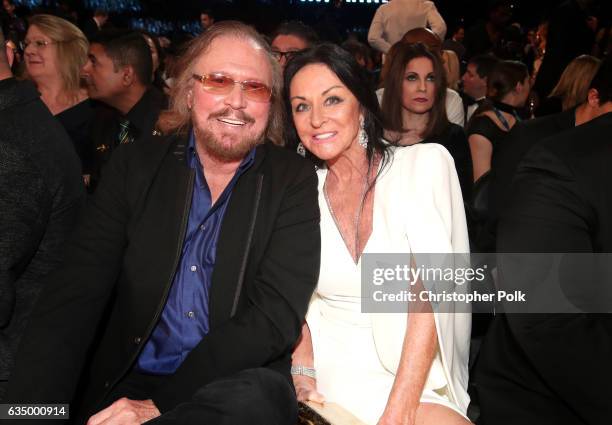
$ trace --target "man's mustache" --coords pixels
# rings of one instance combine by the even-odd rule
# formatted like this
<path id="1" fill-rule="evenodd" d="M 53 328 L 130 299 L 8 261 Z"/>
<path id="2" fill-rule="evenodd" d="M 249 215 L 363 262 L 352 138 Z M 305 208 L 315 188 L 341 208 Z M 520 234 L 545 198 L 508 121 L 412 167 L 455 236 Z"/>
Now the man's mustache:
<path id="1" fill-rule="evenodd" d="M 211 113 L 208 118 L 209 120 L 223 118 L 231 118 L 239 120 L 251 124 L 255 122 L 255 119 L 241 110 L 233 110 L 229 107 L 220 111 Z"/>

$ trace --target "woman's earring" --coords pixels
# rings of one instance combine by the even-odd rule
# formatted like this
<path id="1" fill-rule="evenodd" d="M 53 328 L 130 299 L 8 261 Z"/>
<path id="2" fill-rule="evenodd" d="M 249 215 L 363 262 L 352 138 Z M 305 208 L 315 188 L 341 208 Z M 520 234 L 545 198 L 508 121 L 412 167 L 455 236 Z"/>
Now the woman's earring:
<path id="1" fill-rule="evenodd" d="M 306 155 L 306 151 L 304 146 L 302 142 L 299 142 L 298 146 L 297 147 L 296 152 L 303 157 L 307 156 Z"/>
<path id="2" fill-rule="evenodd" d="M 360 127 L 358 135 L 358 141 L 359 145 L 363 147 L 364 149 L 367 148 L 368 142 L 368 136 L 365 130 L 365 125 L 363 116 L 360 116 L 359 120 L 360 124 Z"/>

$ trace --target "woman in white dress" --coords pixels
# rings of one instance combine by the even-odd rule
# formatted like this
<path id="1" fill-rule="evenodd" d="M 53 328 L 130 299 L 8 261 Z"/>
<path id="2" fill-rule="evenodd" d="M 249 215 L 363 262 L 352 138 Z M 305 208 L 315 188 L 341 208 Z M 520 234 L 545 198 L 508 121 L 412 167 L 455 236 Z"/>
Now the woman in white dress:
<path id="1" fill-rule="evenodd" d="M 337 402 L 367 424 L 469 424 L 465 415 L 469 401 L 467 393 L 470 314 L 456 313 L 382 314 L 361 313 L 360 265 L 362 253 L 444 253 L 468 251 L 467 233 L 460 188 L 452 159 L 444 148 L 436 144 L 418 145 L 402 148 L 391 147 L 382 140 L 383 132 L 376 95 L 353 58 L 337 46 L 324 44 L 296 56 L 285 69 L 285 93 L 288 116 L 292 121 L 288 136 L 298 138 L 307 150 L 322 161 L 319 177 L 322 246 L 320 277 L 307 317 L 302 336 L 294 351 L 292 371 L 298 399 Z"/>

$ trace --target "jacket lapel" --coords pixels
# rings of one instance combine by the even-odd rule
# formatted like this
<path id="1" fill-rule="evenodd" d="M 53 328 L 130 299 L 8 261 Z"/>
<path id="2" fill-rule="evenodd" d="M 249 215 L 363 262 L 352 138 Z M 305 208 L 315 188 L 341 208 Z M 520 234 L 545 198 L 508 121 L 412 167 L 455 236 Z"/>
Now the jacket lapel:
<path id="1" fill-rule="evenodd" d="M 144 248 L 148 254 L 144 261 L 134 262 L 139 267 L 130 271 L 139 277 L 132 279 L 136 284 L 143 285 L 140 289 L 150 303 L 142 302 L 142 320 L 152 317 L 152 314 L 160 308 L 159 300 L 164 299 L 171 283 L 177 266 L 177 261 L 181 254 L 185 228 L 188 217 L 191 198 L 190 183 L 191 171 L 185 164 L 185 142 L 181 139 L 173 142 L 156 170 L 150 170 L 156 174 L 154 181 L 142 200 L 145 208 L 139 216 L 138 226 L 134 236 L 138 242 L 125 255 L 141 259 Z M 125 264 L 133 264 L 127 260 Z"/>
<path id="2" fill-rule="evenodd" d="M 255 161 L 251 168 L 241 176 L 233 190 L 223 220 L 217 245 L 216 261 L 213 273 L 209 301 L 209 320 L 211 329 L 229 319 L 237 292 L 242 289 L 242 281 L 245 277 L 244 270 L 252 242 L 253 222 L 256 217 L 256 212 L 263 176 L 260 172 L 260 165 L 265 155 L 265 146 L 259 146 L 256 152 Z"/>

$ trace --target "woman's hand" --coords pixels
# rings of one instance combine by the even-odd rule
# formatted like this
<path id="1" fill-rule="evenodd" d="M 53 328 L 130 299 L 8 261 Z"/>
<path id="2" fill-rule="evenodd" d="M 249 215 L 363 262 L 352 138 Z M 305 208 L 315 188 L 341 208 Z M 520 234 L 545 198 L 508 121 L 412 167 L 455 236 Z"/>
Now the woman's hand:
<path id="1" fill-rule="evenodd" d="M 416 416 L 416 409 L 395 408 L 388 406 L 387 407 L 376 425 L 414 425 Z"/>
<path id="2" fill-rule="evenodd" d="M 292 375 L 298 401 L 304 402 L 307 401 L 311 401 L 323 404 L 325 401 L 324 396 L 316 391 L 316 380 L 310 377 L 302 375 Z"/>

